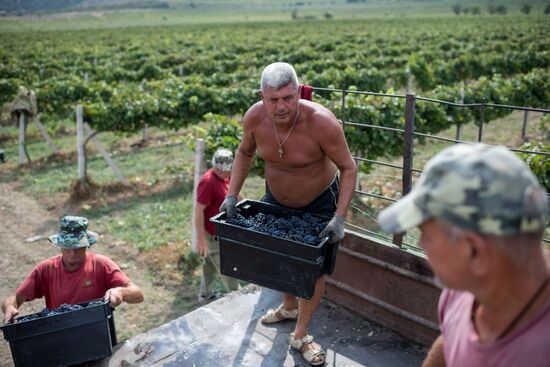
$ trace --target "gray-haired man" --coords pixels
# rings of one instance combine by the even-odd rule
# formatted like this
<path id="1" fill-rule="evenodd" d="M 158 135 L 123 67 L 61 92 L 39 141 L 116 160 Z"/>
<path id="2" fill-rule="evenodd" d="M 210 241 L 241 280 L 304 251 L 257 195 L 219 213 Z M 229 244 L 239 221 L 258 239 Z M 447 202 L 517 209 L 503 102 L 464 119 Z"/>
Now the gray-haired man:
<path id="1" fill-rule="evenodd" d="M 420 243 L 436 276 L 444 287 L 439 302 L 439 312 L 441 335 L 434 343 L 423 366 L 523 366 L 540 367 L 549 365 L 550 338 L 548 332 L 550 325 L 550 255 L 541 247 L 541 238 L 545 227 L 547 214 L 547 199 L 545 191 L 522 161 L 504 147 L 491 147 L 479 145 L 456 145 L 443 151 L 430 160 L 414 190 L 398 202 L 381 212 L 379 219 L 381 227 L 388 232 L 397 233 L 418 226 L 421 232 Z"/>
<path id="2" fill-rule="evenodd" d="M 248 109 L 243 120 L 243 136 L 236 155 L 228 195 L 220 209 L 226 211 L 228 216 L 234 215 L 238 194 L 248 174 L 254 154 L 258 153 L 265 163 L 265 176 L 269 190 L 263 201 L 278 205 L 334 217 L 320 235 L 331 234 L 331 241 L 336 242 L 344 237 L 344 219 L 354 191 L 357 168 L 347 145 L 343 130 L 335 116 L 326 108 L 317 103 L 299 99 L 299 85 L 295 70 L 288 63 L 269 64 L 263 71 L 261 79 L 261 100 Z M 324 292 L 326 275 L 322 275 L 316 284 L 314 294 L 310 300 L 298 299 L 290 294 L 283 295 L 283 304 L 276 310 L 270 310 L 261 320 L 266 324 L 282 321 L 286 319 L 297 319 L 296 327 L 290 338 L 291 347 L 300 351 L 305 359 L 314 366 L 324 364 L 325 353 L 307 333 L 307 328 Z"/>
<path id="3" fill-rule="evenodd" d="M 194 224 L 197 235 L 197 253 L 204 258 L 203 263 L 201 281 L 198 299 L 200 302 L 215 298 L 216 294 L 213 289 L 213 283 L 216 277 L 220 275 L 223 284 L 227 291 L 231 291 L 239 289 L 239 284 L 237 279 L 220 274 L 220 253 L 219 244 L 215 236 L 216 234 L 215 225 L 208 220 L 213 216 L 219 213 L 219 207 L 228 191 L 229 179 L 233 162 L 233 156 L 232 152 L 226 149 L 221 148 L 216 150 L 211 161 L 212 167 L 202 177 L 197 188 L 197 196 L 195 206 L 195 222 Z"/>

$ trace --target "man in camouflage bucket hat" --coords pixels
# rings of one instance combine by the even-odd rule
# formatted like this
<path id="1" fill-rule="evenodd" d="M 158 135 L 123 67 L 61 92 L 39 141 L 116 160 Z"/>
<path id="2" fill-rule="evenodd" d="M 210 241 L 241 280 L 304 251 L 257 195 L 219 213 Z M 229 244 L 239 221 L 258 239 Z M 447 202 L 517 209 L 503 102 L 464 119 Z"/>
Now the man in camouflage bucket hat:
<path id="1" fill-rule="evenodd" d="M 85 217 L 71 216 L 65 216 L 60 221 L 60 232 L 49 237 L 51 242 L 60 248 L 61 254 L 45 260 L 38 264 L 31 273 L 17 289 L 15 293 L 7 298 L 2 305 L 2 310 L 4 314 L 4 323 L 13 322 L 15 317 L 19 314 L 18 308 L 25 302 L 38 298 L 45 297 L 46 307 L 53 310 L 64 304 L 76 304 L 103 297 L 110 302 L 111 307 L 115 307 L 124 301 L 128 303 L 139 303 L 143 301 L 143 294 L 139 287 L 133 283 L 112 260 L 105 256 L 86 251 L 90 246 L 97 242 L 98 234 L 88 230 L 88 221 Z"/>
<path id="2" fill-rule="evenodd" d="M 97 242 L 98 234 L 87 230 L 88 226 L 88 218 L 72 216 L 64 216 L 60 222 L 60 232 L 49 237 L 49 241 L 61 248 L 70 249 L 74 249 L 84 247 L 89 247 Z"/>
<path id="3" fill-rule="evenodd" d="M 419 226 L 421 233 L 420 243 L 437 278 L 444 287 L 438 305 L 441 334 L 434 343 L 423 366 L 548 366 L 550 314 L 550 254 L 541 247 L 541 240 L 546 222 L 548 208 L 546 192 L 522 161 L 506 148 L 477 145 L 455 145 L 439 153 L 427 163 L 424 172 L 413 190 L 401 200 L 382 211 L 378 218 L 381 226 L 386 232 L 397 233 Z"/>

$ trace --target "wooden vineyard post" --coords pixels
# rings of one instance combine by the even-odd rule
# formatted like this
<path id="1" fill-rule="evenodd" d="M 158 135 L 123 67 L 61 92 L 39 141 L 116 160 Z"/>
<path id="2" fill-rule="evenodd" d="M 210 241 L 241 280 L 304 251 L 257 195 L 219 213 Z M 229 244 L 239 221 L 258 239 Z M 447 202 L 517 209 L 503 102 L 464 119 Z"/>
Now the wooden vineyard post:
<path id="1" fill-rule="evenodd" d="M 464 103 L 465 91 L 464 87 L 464 83 L 463 83 L 460 90 L 460 98 L 459 102 L 462 106 Z M 461 123 L 459 122 L 456 126 L 456 131 L 455 140 L 460 140 L 461 138 Z"/>
<path id="2" fill-rule="evenodd" d="M 193 196 L 192 194 L 193 202 L 192 225 L 192 251 L 197 253 L 197 235 L 195 227 L 195 214 L 196 200 L 198 184 L 205 170 L 204 152 L 205 144 L 204 139 L 199 138 L 196 143 L 195 152 L 194 178 L 193 187 Z"/>
<path id="3" fill-rule="evenodd" d="M 85 183 L 86 171 L 86 167 L 84 147 L 84 137 L 83 114 L 83 109 L 81 105 L 77 105 L 76 110 L 77 139 L 77 151 L 78 173 L 78 178 L 81 183 Z"/>
<path id="4" fill-rule="evenodd" d="M 98 151 L 109 166 L 117 178 L 118 181 L 126 185 L 131 185 L 125 178 L 119 168 L 111 158 L 109 153 L 106 150 L 103 145 L 95 136 L 96 134 L 88 124 L 83 122 L 83 110 L 81 105 L 76 106 L 77 137 L 78 170 L 78 175 L 80 183 L 85 183 L 86 175 L 86 162 L 85 147 L 88 140 L 92 140 Z"/>
<path id="5" fill-rule="evenodd" d="M 149 139 L 149 129 L 147 124 L 144 124 L 143 134 L 142 139 L 143 142 L 147 142 Z"/>
<path id="6" fill-rule="evenodd" d="M 406 90 L 406 94 L 408 94 L 412 93 L 413 87 L 413 76 L 412 74 L 409 66 L 407 66 L 405 72 L 406 72 L 407 82 Z"/>
<path id="7" fill-rule="evenodd" d="M 52 153 L 57 153 L 57 148 L 48 134 L 44 126 L 38 118 L 36 118 L 35 121 L 43 137 L 46 141 L 52 151 Z"/>
<path id="8" fill-rule="evenodd" d="M 95 134 L 91 127 L 86 123 L 84 123 L 84 127 L 86 135 L 90 138 L 96 147 L 96 148 L 103 158 L 107 163 L 117 178 L 118 181 L 126 185 L 130 185 L 130 183 L 126 180 L 121 171 L 112 159 L 110 155 L 106 150 L 102 143 L 94 136 Z"/>
<path id="9" fill-rule="evenodd" d="M 25 114 L 21 109 L 18 113 L 19 119 L 19 148 L 18 152 L 19 158 L 19 165 L 20 165 L 24 164 L 26 159 L 25 150 Z"/>
<path id="10" fill-rule="evenodd" d="M 524 114 L 524 115 L 522 127 L 521 137 L 524 143 L 525 142 L 528 140 L 526 139 L 527 133 L 527 128 L 529 111 L 525 109 Z"/>
<path id="11" fill-rule="evenodd" d="M 142 138 L 142 142 L 147 143 L 149 139 L 149 130 L 148 125 L 146 122 L 144 125 Z M 140 85 L 142 89 L 144 89 L 143 88 L 147 82 L 147 79 L 143 79 Z"/>
<path id="12" fill-rule="evenodd" d="M 416 98 L 414 94 L 407 94 L 406 97 L 405 124 L 405 130 L 403 152 L 403 161 L 402 184 L 402 196 L 408 195 L 412 188 L 413 152 L 414 136 L 413 134 L 415 130 L 414 124 L 415 120 L 415 110 Z M 392 242 L 397 246 L 402 247 L 404 233 L 397 234 L 394 234 Z"/>

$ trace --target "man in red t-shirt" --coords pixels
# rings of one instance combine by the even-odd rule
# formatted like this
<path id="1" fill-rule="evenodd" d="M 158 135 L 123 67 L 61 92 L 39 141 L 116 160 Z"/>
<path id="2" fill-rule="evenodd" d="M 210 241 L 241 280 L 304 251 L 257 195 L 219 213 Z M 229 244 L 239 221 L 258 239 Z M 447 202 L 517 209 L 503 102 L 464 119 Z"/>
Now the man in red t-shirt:
<path id="1" fill-rule="evenodd" d="M 231 151 L 224 149 L 218 149 L 215 153 L 212 159 L 212 168 L 205 173 L 198 184 L 195 211 L 195 228 L 197 235 L 197 250 L 200 256 L 204 258 L 199 296 L 199 301 L 215 298 L 215 293 L 213 292 L 212 285 L 214 279 L 220 272 L 220 264 L 219 245 L 215 237 L 216 232 L 214 223 L 209 221 L 210 218 L 219 213 L 219 208 L 224 199 L 227 194 L 233 159 L 233 155 Z M 230 291 L 239 289 L 239 284 L 237 279 L 221 275 L 222 281 L 227 291 Z"/>
<path id="2" fill-rule="evenodd" d="M 105 256 L 86 251 L 97 241 L 97 234 L 88 230 L 88 222 L 85 217 L 66 216 L 61 219 L 60 232 L 49 237 L 50 241 L 61 249 L 61 254 L 45 260 L 38 264 L 15 292 L 2 303 L 2 310 L 4 314 L 4 323 L 13 322 L 15 317 L 19 314 L 18 308 L 25 302 L 38 298 L 45 297 L 46 307 L 53 310 L 64 304 L 76 304 L 103 297 L 110 302 L 111 307 L 115 307 L 124 301 L 130 303 L 139 303 L 143 301 L 143 294 L 139 287 L 133 283 L 129 279 L 112 260 Z"/>

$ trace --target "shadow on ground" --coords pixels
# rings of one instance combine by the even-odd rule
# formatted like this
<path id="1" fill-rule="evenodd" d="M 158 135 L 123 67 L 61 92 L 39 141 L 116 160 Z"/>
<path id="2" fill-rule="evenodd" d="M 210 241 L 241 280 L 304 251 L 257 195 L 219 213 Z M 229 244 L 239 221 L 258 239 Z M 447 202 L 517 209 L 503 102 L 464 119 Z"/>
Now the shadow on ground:
<path id="1" fill-rule="evenodd" d="M 276 367 L 308 366 L 299 353 L 288 349 L 288 337 L 294 326 L 294 322 L 289 321 L 267 326 L 262 325 L 259 320 L 266 311 L 279 305 L 281 298 L 278 292 L 250 285 L 146 333 L 134 337 L 117 346 L 112 357 L 98 362 L 94 366 L 179 366 Z M 327 351 L 327 366 L 369 367 L 384 366 L 420 366 L 427 349 L 411 342 L 388 330 L 353 315 L 347 311 L 323 299 L 312 320 L 309 331 Z"/>

